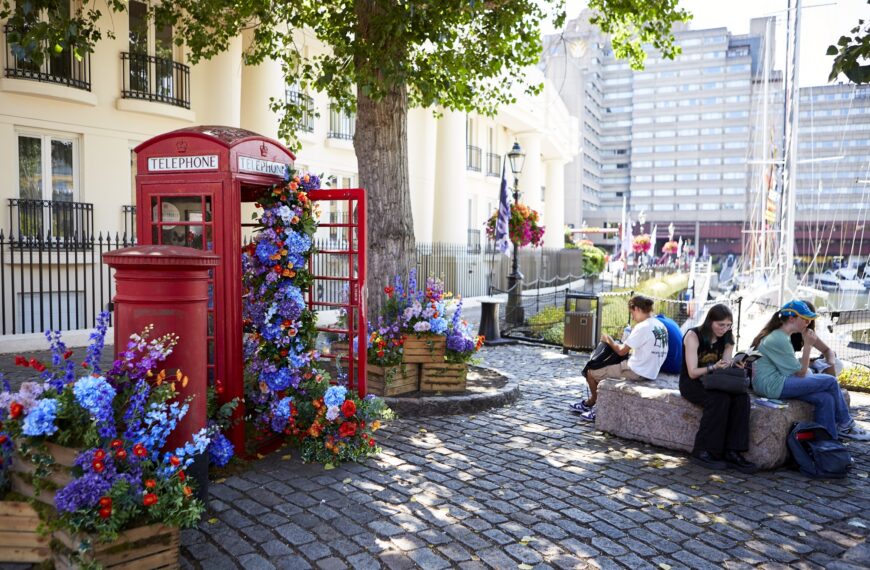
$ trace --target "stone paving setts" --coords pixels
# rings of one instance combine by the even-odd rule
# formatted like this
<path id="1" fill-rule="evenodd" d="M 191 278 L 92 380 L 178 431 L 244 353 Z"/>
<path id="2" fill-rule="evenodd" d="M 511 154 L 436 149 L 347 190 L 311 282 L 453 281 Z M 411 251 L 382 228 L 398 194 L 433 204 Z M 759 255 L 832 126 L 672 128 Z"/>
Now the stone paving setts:
<path id="1" fill-rule="evenodd" d="M 586 357 L 539 346 L 517 345 L 482 350 L 483 364 L 507 371 L 519 379 L 522 395 L 514 405 L 473 414 L 398 419 L 377 433 L 384 452 L 372 461 L 325 470 L 281 451 L 254 463 L 248 471 L 210 485 L 211 509 L 198 528 L 182 531 L 182 568 L 222 569 L 443 568 L 824 568 L 846 570 L 870 567 L 870 549 L 865 542 L 870 526 L 870 443 L 847 443 L 857 463 L 847 480 L 813 482 L 788 469 L 747 476 L 733 471 L 713 473 L 688 463 L 685 455 L 607 436 L 569 411 L 565 403 L 579 397 L 585 385 L 579 372 Z M 870 396 L 854 394 L 853 410 L 860 419 L 868 420 Z"/>

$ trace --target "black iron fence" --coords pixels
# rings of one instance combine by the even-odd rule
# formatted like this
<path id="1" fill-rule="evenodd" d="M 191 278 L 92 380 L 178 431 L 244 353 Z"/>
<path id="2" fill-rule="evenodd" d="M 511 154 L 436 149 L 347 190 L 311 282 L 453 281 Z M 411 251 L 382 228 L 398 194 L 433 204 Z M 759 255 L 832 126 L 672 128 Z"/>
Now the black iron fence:
<path id="1" fill-rule="evenodd" d="M 90 91 L 91 87 L 90 70 L 90 54 L 86 52 L 80 58 L 76 58 L 72 50 L 68 48 L 58 53 L 48 44 L 41 46 L 40 50 L 45 56 L 41 64 L 37 64 L 23 55 L 23 51 L 16 43 L 16 37 L 11 27 L 7 25 L 4 29 L 6 40 L 6 60 L 5 77 L 60 84 L 79 89 Z"/>
<path id="2" fill-rule="evenodd" d="M 118 235 L 103 235 L 66 239 L 52 237 L 13 235 L 6 236 L 0 232 L 0 334 L 40 333 L 46 330 L 76 330 L 94 327 L 97 315 L 106 308 L 112 296 L 113 287 L 111 269 L 102 262 L 102 254 L 107 251 L 135 245 L 134 240 L 128 240 Z"/>
<path id="3" fill-rule="evenodd" d="M 65 241 L 75 246 L 93 236 L 93 204 L 68 201 L 39 200 L 14 198 L 8 200 L 10 216 L 9 234 L 26 239 L 16 241 L 16 247 L 42 237 Z"/>
<path id="4" fill-rule="evenodd" d="M 136 239 L 136 205 L 122 205 L 123 229 L 123 235 L 129 237 L 134 240 Z"/>
<path id="5" fill-rule="evenodd" d="M 137 99 L 165 103 L 171 105 L 190 109 L 190 67 L 169 59 L 139 53 L 121 52 L 123 81 L 122 98 Z"/>

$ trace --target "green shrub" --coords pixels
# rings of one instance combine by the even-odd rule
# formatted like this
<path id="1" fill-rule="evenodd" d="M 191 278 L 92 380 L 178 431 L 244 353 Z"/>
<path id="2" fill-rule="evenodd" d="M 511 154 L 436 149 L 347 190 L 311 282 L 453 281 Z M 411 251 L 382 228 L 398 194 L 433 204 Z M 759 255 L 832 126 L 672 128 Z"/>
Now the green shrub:
<path id="1" fill-rule="evenodd" d="M 844 369 L 842 373 L 838 376 L 838 380 L 841 386 L 850 390 L 865 392 L 870 392 L 870 368 L 858 365 L 850 368 Z"/>
<path id="2" fill-rule="evenodd" d="M 563 307 L 547 306 L 535 315 L 527 319 L 532 330 L 537 333 L 541 333 L 552 326 L 558 323 L 563 323 L 565 315 Z"/>
<path id="3" fill-rule="evenodd" d="M 545 330 L 542 337 L 544 341 L 553 344 L 562 345 L 564 337 L 564 322 L 561 322 Z"/>
<path id="4" fill-rule="evenodd" d="M 581 245 L 582 255 L 582 270 L 584 275 L 598 275 L 604 270 L 606 253 L 597 247 L 588 245 Z"/>

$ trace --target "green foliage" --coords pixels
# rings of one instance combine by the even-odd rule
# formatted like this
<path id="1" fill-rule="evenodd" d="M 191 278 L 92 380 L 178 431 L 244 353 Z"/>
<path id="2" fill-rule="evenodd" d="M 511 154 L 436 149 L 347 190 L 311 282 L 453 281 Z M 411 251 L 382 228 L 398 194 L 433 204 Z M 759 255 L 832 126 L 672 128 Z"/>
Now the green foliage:
<path id="1" fill-rule="evenodd" d="M 564 321 L 565 315 L 564 307 L 548 306 L 543 309 L 533 316 L 528 319 L 530 325 L 532 330 L 539 333 L 546 330 L 551 326 Z"/>
<path id="2" fill-rule="evenodd" d="M 668 59 L 672 59 L 681 52 L 680 47 L 674 44 L 674 37 L 671 31 L 673 24 L 677 22 L 687 22 L 692 18 L 691 14 L 678 7 L 678 0 L 589 0 L 588 6 L 598 13 L 589 21 L 611 36 L 614 53 L 617 58 L 628 60 L 633 70 L 643 70 L 646 54 L 643 48 L 644 44 L 650 44 L 661 52 L 662 56 Z"/>
<path id="3" fill-rule="evenodd" d="M 545 330 L 542 337 L 544 341 L 552 344 L 561 345 L 563 344 L 564 334 L 564 322 L 561 322 Z"/>
<path id="4" fill-rule="evenodd" d="M 827 50 L 826 55 L 835 57 L 828 80 L 832 82 L 836 80 L 840 73 L 844 74 L 852 82 L 858 84 L 870 83 L 870 62 L 862 65 L 861 61 L 866 62 L 870 61 L 870 22 L 860 18 L 857 25 L 849 31 L 850 35 L 841 36 L 835 45 L 830 45 Z"/>
<path id="5" fill-rule="evenodd" d="M 604 270 L 606 253 L 598 247 L 582 244 L 580 247 L 582 251 L 582 270 L 584 275 L 598 275 Z"/>

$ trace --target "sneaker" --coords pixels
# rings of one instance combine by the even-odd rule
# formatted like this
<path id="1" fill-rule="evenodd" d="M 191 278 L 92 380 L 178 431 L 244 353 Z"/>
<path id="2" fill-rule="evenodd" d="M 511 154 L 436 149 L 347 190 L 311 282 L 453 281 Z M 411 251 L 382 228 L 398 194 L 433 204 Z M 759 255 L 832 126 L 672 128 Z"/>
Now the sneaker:
<path id="1" fill-rule="evenodd" d="M 580 401 L 569 404 L 570 409 L 575 412 L 580 413 L 587 412 L 593 408 L 588 405 L 586 400 L 582 400 Z"/>
<path id="2" fill-rule="evenodd" d="M 862 441 L 870 441 L 870 433 L 859 425 L 852 419 L 849 424 L 839 427 L 838 432 L 838 436 L 841 438 L 847 438 Z"/>
<path id="3" fill-rule="evenodd" d="M 595 421 L 596 417 L 596 411 L 595 407 L 592 408 L 587 411 L 580 414 L 581 419 L 585 420 L 586 421 Z"/>

